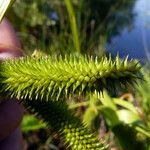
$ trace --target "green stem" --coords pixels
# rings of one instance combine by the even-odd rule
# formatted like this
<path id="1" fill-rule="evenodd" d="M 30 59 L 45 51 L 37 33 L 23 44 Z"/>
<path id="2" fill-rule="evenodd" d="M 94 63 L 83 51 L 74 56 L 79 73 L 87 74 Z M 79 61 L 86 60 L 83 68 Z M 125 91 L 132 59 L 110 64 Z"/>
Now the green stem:
<path id="1" fill-rule="evenodd" d="M 136 130 L 141 133 L 150 138 L 150 133 L 148 131 L 144 130 L 143 129 L 139 127 L 135 127 Z"/>
<path id="2" fill-rule="evenodd" d="M 70 0 L 64 0 L 66 6 L 69 16 L 70 21 L 70 25 L 73 37 L 73 40 L 76 51 L 77 52 L 80 54 L 81 49 L 80 51 L 80 45 L 78 31 L 77 26 L 76 19 L 73 8 L 72 4 Z"/>
<path id="3" fill-rule="evenodd" d="M 69 109 L 74 109 L 80 107 L 89 105 L 89 104 L 88 100 L 87 102 L 82 102 L 74 104 L 71 104 L 69 107 Z"/>

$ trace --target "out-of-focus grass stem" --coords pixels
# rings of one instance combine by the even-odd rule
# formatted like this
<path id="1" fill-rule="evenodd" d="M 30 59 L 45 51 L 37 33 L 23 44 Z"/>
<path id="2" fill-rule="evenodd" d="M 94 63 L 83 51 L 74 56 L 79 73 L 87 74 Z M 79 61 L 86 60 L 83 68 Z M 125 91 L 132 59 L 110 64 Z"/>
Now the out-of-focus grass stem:
<path id="1" fill-rule="evenodd" d="M 74 45 L 76 52 L 80 53 L 81 50 L 80 47 L 79 35 L 78 32 L 76 19 L 72 4 L 70 0 L 64 0 L 68 13 L 69 14 L 70 26 L 73 38 Z"/>

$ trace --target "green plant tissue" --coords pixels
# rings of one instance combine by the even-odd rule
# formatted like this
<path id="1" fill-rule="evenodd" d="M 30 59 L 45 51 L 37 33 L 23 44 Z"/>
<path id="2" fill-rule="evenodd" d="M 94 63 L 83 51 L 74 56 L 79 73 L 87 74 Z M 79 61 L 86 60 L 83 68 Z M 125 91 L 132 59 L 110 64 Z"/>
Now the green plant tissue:
<path id="1" fill-rule="evenodd" d="M 14 0 L 0 0 L 0 22 L 1 22 L 3 18 L 5 13 L 9 7 L 10 7 Z"/>

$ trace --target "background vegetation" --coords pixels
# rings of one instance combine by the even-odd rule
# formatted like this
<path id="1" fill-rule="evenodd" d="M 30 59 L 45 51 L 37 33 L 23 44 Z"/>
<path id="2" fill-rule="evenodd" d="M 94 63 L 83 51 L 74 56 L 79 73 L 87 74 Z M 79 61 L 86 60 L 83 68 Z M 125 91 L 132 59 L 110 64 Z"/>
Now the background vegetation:
<path id="1" fill-rule="evenodd" d="M 71 53 L 76 49 L 77 44 L 82 53 L 94 54 L 101 55 L 104 51 L 103 47 L 106 41 L 110 41 L 109 40 L 113 34 L 118 34 L 122 27 L 127 25 L 131 25 L 131 19 L 134 15 L 131 11 L 135 1 L 133 0 L 129 1 L 121 0 L 118 1 L 114 0 L 105 1 L 101 0 L 87 0 L 89 1 L 79 0 L 81 1 L 75 0 L 71 1 L 74 10 L 73 14 L 69 5 L 68 7 L 67 1 L 53 0 L 48 1 L 44 0 L 35 0 L 31 1 L 25 0 L 17 0 L 8 14 L 9 19 L 13 23 L 19 34 L 21 38 L 24 48 L 32 50 L 35 49 L 47 49 L 47 53 L 60 53 L 62 54 Z M 72 22 L 73 18 L 75 18 L 75 28 Z M 77 34 L 78 38 L 74 35 Z M 72 31 L 74 32 L 72 35 Z"/>

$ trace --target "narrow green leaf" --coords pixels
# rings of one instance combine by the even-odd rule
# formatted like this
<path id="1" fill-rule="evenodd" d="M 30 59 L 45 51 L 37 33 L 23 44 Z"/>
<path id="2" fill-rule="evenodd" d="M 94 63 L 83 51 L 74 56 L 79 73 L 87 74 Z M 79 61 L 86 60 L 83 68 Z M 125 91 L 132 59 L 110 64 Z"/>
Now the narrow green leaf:
<path id="1" fill-rule="evenodd" d="M 136 114 L 138 114 L 135 106 L 131 103 L 125 100 L 124 100 L 117 98 L 113 98 L 112 100 L 115 104 L 125 108 Z"/>
<path id="2" fill-rule="evenodd" d="M 3 19 L 4 15 L 9 7 L 11 6 L 14 0 L 0 0 L 0 23 L 2 19 Z"/>
<path id="3" fill-rule="evenodd" d="M 106 91 L 104 91 L 102 96 L 100 98 L 101 103 L 102 101 L 103 106 L 109 107 L 110 108 L 115 111 L 117 110 L 117 107 L 116 106 L 112 100 L 111 96 L 110 98 Z"/>

